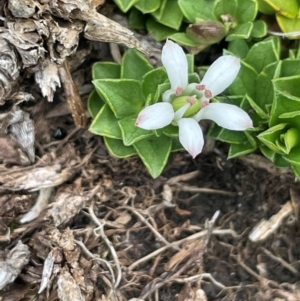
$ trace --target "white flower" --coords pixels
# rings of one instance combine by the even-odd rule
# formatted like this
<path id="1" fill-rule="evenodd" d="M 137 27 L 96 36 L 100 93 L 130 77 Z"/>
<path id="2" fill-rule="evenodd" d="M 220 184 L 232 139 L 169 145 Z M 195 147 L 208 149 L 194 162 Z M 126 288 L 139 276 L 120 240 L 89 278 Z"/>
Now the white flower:
<path id="1" fill-rule="evenodd" d="M 202 81 L 198 84 L 196 83 L 188 84 L 188 70 L 186 57 L 181 47 L 173 42 L 168 40 L 163 48 L 162 55 L 162 62 L 167 72 L 169 80 L 171 84 L 171 89 L 163 93 L 163 102 L 151 105 L 142 110 L 138 116 L 135 125 L 143 129 L 152 130 L 162 128 L 173 122 L 177 124 L 179 128 L 179 139 L 184 148 L 191 154 L 194 159 L 202 150 L 204 143 L 203 133 L 198 122 L 204 119 L 212 120 L 220 126 L 230 130 L 242 131 L 252 127 L 252 121 L 247 113 L 237 106 L 223 103 L 209 103 L 210 98 L 214 97 L 226 89 L 235 80 L 240 68 L 240 62 L 238 58 L 230 55 L 221 56 L 208 69 Z M 188 102 L 175 112 L 171 102 L 182 93 L 188 96 L 196 97 L 201 100 L 201 104 L 202 108 L 193 116 L 186 118 L 184 114 L 190 106 Z"/>

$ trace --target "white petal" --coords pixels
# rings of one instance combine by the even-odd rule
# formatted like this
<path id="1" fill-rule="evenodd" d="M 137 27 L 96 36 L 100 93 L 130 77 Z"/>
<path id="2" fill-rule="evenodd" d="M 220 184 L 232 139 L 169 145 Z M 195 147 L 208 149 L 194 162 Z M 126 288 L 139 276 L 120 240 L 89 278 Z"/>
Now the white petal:
<path id="1" fill-rule="evenodd" d="M 189 103 L 187 103 L 184 105 L 179 109 L 175 112 L 174 119 L 172 119 L 176 122 L 183 117 L 184 113 L 187 111 L 191 104 Z"/>
<path id="2" fill-rule="evenodd" d="M 251 119 L 247 113 L 243 110 L 237 106 L 223 103 L 210 103 L 210 104 L 201 109 L 193 118 L 198 122 L 203 119 L 208 119 L 213 121 L 220 126 L 227 129 L 232 130 L 239 131 L 243 131 L 249 128 L 253 127 L 253 123 Z"/>
<path id="3" fill-rule="evenodd" d="M 172 121 L 174 117 L 174 112 L 173 108 L 171 104 L 167 102 L 161 102 L 153 105 L 151 105 L 143 109 L 139 114 L 135 123 L 135 125 L 143 129 L 149 130 L 153 130 L 162 128 L 170 124 Z"/>
<path id="4" fill-rule="evenodd" d="M 171 89 L 168 90 L 167 90 L 162 94 L 162 98 L 163 102 L 171 102 L 171 98 L 170 98 L 174 93 L 175 95 L 175 91 Z"/>
<path id="5" fill-rule="evenodd" d="M 199 124 L 193 119 L 191 118 L 183 118 L 178 121 L 179 131 L 179 138 L 180 142 L 182 145 L 192 156 L 194 158 L 200 153 L 201 153 L 204 143 L 203 134 Z"/>
<path id="6" fill-rule="evenodd" d="M 183 89 L 187 86 L 188 82 L 188 65 L 186 56 L 182 48 L 177 44 L 169 40 L 168 39 L 162 50 L 162 55 L 161 59 L 164 66 L 167 72 L 169 80 L 171 84 L 171 89 L 175 91 L 179 87 L 183 88 Z"/>
<path id="7" fill-rule="evenodd" d="M 200 84 L 205 85 L 206 89 L 211 91 L 213 97 L 223 92 L 226 88 L 230 86 L 235 79 L 241 67 L 239 58 L 230 55 L 226 55 L 218 58 L 209 68 Z"/>

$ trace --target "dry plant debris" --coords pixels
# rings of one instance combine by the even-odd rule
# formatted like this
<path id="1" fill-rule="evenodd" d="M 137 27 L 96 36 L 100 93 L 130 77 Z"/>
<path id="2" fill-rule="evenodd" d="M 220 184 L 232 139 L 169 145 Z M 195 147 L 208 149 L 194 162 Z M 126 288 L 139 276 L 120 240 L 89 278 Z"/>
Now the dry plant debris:
<path id="1" fill-rule="evenodd" d="M 194 161 L 184 154 L 173 154 L 163 175 L 155 180 L 151 179 L 137 158 L 117 160 L 110 157 L 101 139 L 78 127 L 90 122 L 85 104 L 90 88 L 90 68 L 94 61 L 112 57 L 121 58 L 122 48 L 112 47 L 98 41 L 118 42 L 144 51 L 144 47 L 129 30 L 101 14 L 96 8 L 104 1 L 60 0 L 39 1 L 35 0 L 5 1 L 0 3 L 0 184 L 0 301 L 30 300 L 173 301 L 239 300 L 260 301 L 299 300 L 300 239 L 299 230 L 299 185 L 288 171 L 276 170 L 260 156 L 246 156 L 240 159 L 227 161 L 222 146 L 216 143 Z M 259 241 L 252 242 L 248 234 L 263 221 L 269 227 L 258 234 Z M 140 38 L 156 49 L 149 37 L 141 34 Z M 211 219 L 217 210 L 220 216 L 207 226 L 206 221 Z M 120 20 L 119 14 L 111 17 Z"/>

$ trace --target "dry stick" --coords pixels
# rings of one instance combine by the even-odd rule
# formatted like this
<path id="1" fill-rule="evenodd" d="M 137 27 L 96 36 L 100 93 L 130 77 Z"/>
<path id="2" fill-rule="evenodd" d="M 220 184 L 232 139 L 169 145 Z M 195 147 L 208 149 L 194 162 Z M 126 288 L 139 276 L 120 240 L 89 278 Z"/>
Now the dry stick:
<path id="1" fill-rule="evenodd" d="M 157 238 L 165 244 L 165 245 L 178 251 L 180 250 L 180 248 L 169 242 L 148 222 L 137 210 L 131 207 L 127 206 L 122 206 L 117 209 L 124 209 L 129 210 L 137 216 L 143 223 L 147 225 Z"/>
<path id="2" fill-rule="evenodd" d="M 299 273 L 296 268 L 295 268 L 287 262 L 281 258 L 278 257 L 274 255 L 268 250 L 263 247 L 261 247 L 261 250 L 268 256 L 275 261 L 279 263 L 294 274 L 295 275 L 299 275 Z"/>
<path id="3" fill-rule="evenodd" d="M 103 228 L 104 230 L 105 221 L 101 222 L 100 221 L 96 216 L 93 209 L 93 201 L 88 209 L 90 215 L 93 220 L 98 226 L 98 228 L 94 229 L 94 232 L 96 236 L 99 236 L 96 231 L 99 229 L 100 231 L 100 235 L 105 242 L 110 251 L 112 257 L 113 257 L 117 271 L 117 276 L 114 285 L 115 290 L 119 285 L 121 280 L 122 274 L 121 267 L 118 258 L 118 256 L 112 244 L 105 234 Z"/>
<path id="4" fill-rule="evenodd" d="M 109 270 L 110 274 L 111 274 L 114 285 L 115 285 L 115 277 L 111 264 L 107 261 L 99 257 L 99 255 L 95 255 L 90 252 L 87 248 L 82 241 L 76 240 L 74 240 L 77 245 L 80 246 L 82 250 L 86 255 L 94 260 L 99 261 L 97 262 L 102 262 L 106 265 Z"/>
<path id="5" fill-rule="evenodd" d="M 225 195 L 231 196 L 235 196 L 239 193 L 234 192 L 230 192 L 222 190 L 218 190 L 209 188 L 202 188 L 191 186 L 182 185 L 177 185 L 178 189 L 179 187 L 181 191 L 196 192 L 211 193 Z"/>
<path id="6" fill-rule="evenodd" d="M 200 249 L 195 252 L 179 270 L 169 277 L 167 278 L 163 281 L 155 283 L 153 287 L 150 287 L 148 291 L 146 287 L 144 290 L 145 292 L 140 296 L 139 297 L 140 299 L 145 300 L 153 291 L 157 290 L 162 287 L 165 283 L 172 281 L 180 276 L 186 269 L 188 267 L 192 265 L 203 258 L 203 255 L 207 247 L 209 240 L 210 237 L 212 233 L 212 228 L 216 220 L 220 213 L 219 209 L 213 216 L 211 220 L 208 222 L 207 227 L 207 232 L 206 237 Z"/>
<path id="7" fill-rule="evenodd" d="M 128 267 L 129 270 L 133 270 L 140 264 L 146 261 L 150 260 L 164 251 L 168 249 L 168 246 L 164 246 L 136 261 Z M 207 230 L 203 230 L 203 231 L 193 234 L 183 239 L 176 241 L 172 242 L 172 245 L 178 246 L 187 241 L 197 239 L 203 237 L 207 234 Z M 230 229 L 216 229 L 218 230 L 213 230 L 211 234 L 218 235 L 227 235 L 229 234 L 237 238 L 240 236 L 234 230 Z"/>

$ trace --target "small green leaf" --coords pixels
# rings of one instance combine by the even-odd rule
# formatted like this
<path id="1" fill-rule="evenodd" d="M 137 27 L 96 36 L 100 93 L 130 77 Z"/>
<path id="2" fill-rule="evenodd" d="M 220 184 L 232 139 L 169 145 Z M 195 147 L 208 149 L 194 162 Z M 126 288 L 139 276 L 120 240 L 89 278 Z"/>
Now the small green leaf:
<path id="1" fill-rule="evenodd" d="M 165 82 L 168 78 L 166 72 L 162 66 L 161 68 L 157 68 L 151 71 L 144 75 L 142 83 L 142 90 L 145 97 L 148 97 L 149 94 L 153 97 L 155 94 L 159 84 L 161 84 Z"/>
<path id="2" fill-rule="evenodd" d="M 202 20 L 214 20 L 215 18 L 213 14 L 213 11 L 214 1 L 206 0 L 178 0 L 178 5 L 179 3 L 180 8 L 186 19 L 191 23 L 197 23 L 197 19 Z"/>
<path id="3" fill-rule="evenodd" d="M 90 94 L 88 98 L 88 100 L 87 104 L 88 110 L 92 118 L 95 118 L 98 113 L 105 103 L 101 97 L 99 95 L 96 90 L 93 90 Z"/>
<path id="4" fill-rule="evenodd" d="M 275 62 L 270 64 L 266 66 L 263 70 L 258 76 L 255 82 L 255 97 L 253 97 L 253 99 L 258 106 L 266 113 L 264 114 L 269 114 L 270 109 L 270 105 L 272 105 L 274 96 L 274 92 L 273 88 L 272 79 L 277 78 L 279 77 L 281 69 L 281 61 L 277 62 Z"/>
<path id="5" fill-rule="evenodd" d="M 114 0 L 114 1 L 119 8 L 125 13 L 126 12 L 138 1 L 140 0 Z"/>
<path id="6" fill-rule="evenodd" d="M 148 72 L 152 70 L 153 70 L 153 66 L 149 63 L 141 53 L 134 49 L 128 49 L 124 55 L 122 60 L 121 71 L 121 78 L 124 79 L 132 79 L 136 80 L 141 81 L 143 76 Z"/>
<path id="7" fill-rule="evenodd" d="M 194 55 L 190 54 L 187 54 L 186 56 L 188 64 L 188 73 L 193 73 L 195 71 L 194 68 L 195 63 L 194 60 Z"/>
<path id="8" fill-rule="evenodd" d="M 228 51 L 234 55 L 242 59 L 244 59 L 247 55 L 249 51 L 249 49 L 248 45 L 246 41 L 242 39 L 236 39 L 230 42 L 228 47 Z"/>
<path id="9" fill-rule="evenodd" d="M 287 77 L 295 75 L 300 74 L 300 60 L 298 59 L 286 59 L 282 61 L 282 63 L 280 75 L 282 77 Z"/>
<path id="10" fill-rule="evenodd" d="M 139 141 L 133 145 L 144 164 L 149 172 L 153 178 L 157 178 L 161 173 L 167 163 L 168 159 L 171 149 L 172 143 L 172 139 L 163 135 L 159 137 L 153 137 Z"/>
<path id="11" fill-rule="evenodd" d="M 178 138 L 172 138 L 172 143 L 171 152 L 185 151 L 183 150 L 185 150 L 183 146 L 181 144 Z"/>
<path id="12" fill-rule="evenodd" d="M 279 52 L 280 50 L 278 44 L 278 39 L 274 37 L 273 37 L 260 42 L 253 45 L 244 61 L 253 67 L 259 73 L 268 65 L 272 63 L 280 61 L 279 60 Z"/>
<path id="13" fill-rule="evenodd" d="M 236 95 L 242 95 L 249 94 L 250 96 L 255 95 L 255 83 L 257 75 L 257 73 L 253 68 L 253 67 L 243 61 L 241 61 L 241 68 L 239 72 L 237 77 L 233 83 L 229 88 L 229 94 Z"/>
<path id="14" fill-rule="evenodd" d="M 251 34 L 251 36 L 257 38 L 261 38 L 265 36 L 266 36 L 267 32 L 267 27 L 265 22 L 260 20 L 253 22 L 253 28 Z"/>
<path id="15" fill-rule="evenodd" d="M 257 1 L 255 0 L 237 0 L 237 8 L 235 17 L 239 24 L 240 23 L 250 22 L 254 20 L 257 14 L 258 6 Z M 230 1 L 232 0 L 228 0 L 226 1 Z"/>
<path id="16" fill-rule="evenodd" d="M 261 145 L 260 148 L 261 151 L 264 156 L 273 162 L 276 167 L 284 168 L 289 167 L 290 167 L 290 164 L 284 159 L 282 155 L 275 152 L 270 149 L 266 146 L 265 145 Z"/>
<path id="17" fill-rule="evenodd" d="M 112 62 L 96 62 L 92 67 L 92 76 L 93 80 L 99 79 L 116 78 L 114 79 L 120 78 L 120 72 L 121 68 L 120 65 Z"/>
<path id="18" fill-rule="evenodd" d="M 107 79 L 105 80 L 94 80 L 93 83 L 97 91 L 109 105 L 112 110 L 117 118 L 125 118 L 134 115 L 136 116 L 142 108 L 145 102 L 142 92 L 141 86 L 139 82 L 134 80 L 126 79 Z"/>
<path id="19" fill-rule="evenodd" d="M 299 180 L 300 178 L 300 166 L 295 165 L 291 165 L 291 166 L 293 170 L 293 171 Z"/>
<path id="20" fill-rule="evenodd" d="M 133 7 L 130 11 L 128 18 L 129 27 L 132 29 L 137 29 L 141 30 L 145 29 L 146 25 L 145 18 L 144 14 L 142 13 L 138 10 L 134 8 Z"/>
<path id="21" fill-rule="evenodd" d="M 200 79 L 199 75 L 195 72 L 192 72 L 194 73 L 188 74 L 188 82 L 191 83 L 200 83 Z"/>
<path id="22" fill-rule="evenodd" d="M 241 144 L 231 144 L 228 155 L 228 159 L 236 158 L 236 157 L 248 154 L 254 152 L 256 149 L 257 148 L 253 146 L 253 144 L 248 140 Z"/>
<path id="23" fill-rule="evenodd" d="M 231 41 L 235 39 L 248 39 L 250 36 L 251 32 L 253 28 L 253 22 L 246 22 L 248 23 L 244 23 L 240 24 L 230 31 L 230 34 L 226 37 L 226 41 Z"/>
<path id="24" fill-rule="evenodd" d="M 127 118 L 124 118 L 119 121 L 119 125 L 121 129 L 123 141 L 124 145 L 127 146 L 131 145 L 136 142 L 149 137 L 153 136 L 153 132 L 151 131 L 142 129 L 136 126 L 135 127 L 136 116 L 135 118 L 131 117 Z"/>
<path id="25" fill-rule="evenodd" d="M 278 0 L 265 0 L 265 2 L 271 6 L 275 11 L 288 18 L 296 18 L 298 13 L 299 5 L 297 1 L 298 0 L 290 0 L 286 1 Z"/>
<path id="26" fill-rule="evenodd" d="M 170 89 L 170 83 L 166 83 L 158 85 L 157 89 L 152 101 L 153 104 L 157 102 L 159 99 L 160 101 L 162 97 L 161 97 L 163 93 L 164 92 L 169 89 Z"/>
<path id="27" fill-rule="evenodd" d="M 237 0 L 224 0 L 220 1 L 213 1 L 215 2 L 214 9 L 214 15 L 220 20 L 222 20 L 221 16 L 226 15 L 230 15 L 228 16 L 234 17 L 236 14 L 238 3 L 237 5 Z"/>
<path id="28" fill-rule="evenodd" d="M 138 154 L 133 146 L 126 146 L 124 145 L 122 140 L 114 139 L 106 137 L 104 137 L 104 141 L 107 148 L 111 155 L 118 158 L 126 158 Z"/>
<path id="29" fill-rule="evenodd" d="M 92 123 L 89 129 L 89 131 L 95 134 L 112 138 L 118 139 L 122 139 L 122 134 L 120 128 L 118 124 L 118 120 L 115 116 L 113 112 L 107 104 L 105 104 L 95 118 Z"/>
<path id="30" fill-rule="evenodd" d="M 283 156 L 284 159 L 288 161 L 291 165 L 295 165 L 300 167 L 300 146 L 296 146 L 298 147 L 293 148 L 290 152 L 289 154 Z"/>
<path id="31" fill-rule="evenodd" d="M 177 30 L 180 28 L 183 17 L 183 15 L 177 2 L 178 1 L 166 1 L 165 5 L 163 6 L 162 7 L 162 14 L 161 11 L 159 16 L 154 13 L 152 14 L 158 21 L 160 23 L 164 25 Z"/>
<path id="32" fill-rule="evenodd" d="M 175 33 L 171 35 L 170 34 L 169 38 L 181 45 L 187 46 L 190 47 L 195 47 L 199 46 L 199 42 L 196 41 L 191 38 L 185 33 Z"/>
<path id="33" fill-rule="evenodd" d="M 152 1 L 146 0 L 139 0 L 135 5 L 136 8 L 140 10 L 143 14 L 150 13 L 155 11 L 158 10 L 161 4 L 161 0 L 150 0 Z"/>
<path id="34" fill-rule="evenodd" d="M 162 133 L 167 136 L 172 138 L 177 137 L 178 137 L 179 133 L 178 126 L 175 126 L 171 124 L 167 126 L 162 129 Z"/>
<path id="35" fill-rule="evenodd" d="M 166 39 L 173 34 L 177 32 L 177 30 L 171 28 L 163 25 L 159 23 L 153 18 L 149 18 L 146 24 L 147 30 L 157 41 L 161 41 Z"/>

